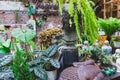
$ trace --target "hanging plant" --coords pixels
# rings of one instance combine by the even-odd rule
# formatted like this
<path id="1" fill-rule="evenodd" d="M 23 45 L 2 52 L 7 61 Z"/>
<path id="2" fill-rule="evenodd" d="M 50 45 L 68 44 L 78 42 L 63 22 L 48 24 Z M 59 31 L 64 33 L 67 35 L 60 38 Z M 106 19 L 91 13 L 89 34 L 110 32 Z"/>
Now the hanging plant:
<path id="1" fill-rule="evenodd" d="M 61 13 L 62 11 L 63 3 L 67 3 L 68 5 L 68 12 L 70 15 L 70 16 L 74 18 L 72 23 L 74 23 L 76 28 L 76 32 L 78 36 L 79 40 L 81 40 L 81 33 L 87 34 L 85 35 L 87 35 L 87 37 L 92 44 L 97 38 L 98 36 L 98 26 L 96 18 L 94 11 L 91 6 L 89 0 L 65 0 L 67 1 L 61 0 L 57 0 L 59 4 L 59 8 Z M 82 24 L 82 30 L 83 28 L 82 32 L 81 31 L 80 28 L 80 23 L 79 25 L 80 21 L 79 18 L 81 18 L 82 16 L 82 22 L 81 26 Z M 78 15 L 81 13 L 81 16 Z"/>

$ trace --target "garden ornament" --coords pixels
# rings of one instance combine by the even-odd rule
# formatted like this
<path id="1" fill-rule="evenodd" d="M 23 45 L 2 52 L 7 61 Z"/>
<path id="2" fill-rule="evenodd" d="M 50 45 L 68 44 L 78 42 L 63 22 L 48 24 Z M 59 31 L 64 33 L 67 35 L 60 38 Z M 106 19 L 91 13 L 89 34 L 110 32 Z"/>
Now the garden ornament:
<path id="1" fill-rule="evenodd" d="M 110 45 L 108 40 L 107 39 L 104 43 L 104 45 L 102 47 L 102 53 L 107 54 L 111 54 L 112 52 L 112 47 Z"/>
<path id="2" fill-rule="evenodd" d="M 84 50 L 88 50 L 90 48 L 89 43 L 88 41 L 84 41 L 84 44 L 82 48 Z"/>
<path id="3" fill-rule="evenodd" d="M 33 15 L 30 15 L 30 19 L 26 22 L 28 23 L 26 23 L 28 28 L 33 30 L 36 31 L 36 23 L 34 19 Z"/>
<path id="4" fill-rule="evenodd" d="M 88 61 L 82 62 L 75 62 L 74 61 L 73 66 L 70 67 L 63 70 L 63 73 L 62 71 L 58 80 L 119 80 L 120 74 L 120 73 L 115 73 L 115 68 L 109 68 L 106 70 L 112 73 L 112 74 L 108 76 L 105 75 L 102 70 L 98 67 L 94 61 L 95 60 L 91 60 L 89 59 Z M 117 78 L 119 79 L 116 79 Z"/>
<path id="5" fill-rule="evenodd" d="M 63 6 L 62 13 L 62 17 L 63 15 L 62 20 L 63 27 L 62 28 L 64 35 L 63 39 L 66 41 L 74 41 L 78 39 L 76 32 L 75 24 L 72 23 L 73 24 L 70 24 L 70 19 L 72 20 L 74 20 L 72 19 L 71 18 L 69 13 L 68 10 L 68 4 L 66 4 Z M 72 21 L 71 21 L 72 22 L 74 21 Z"/>
<path id="6" fill-rule="evenodd" d="M 88 41 L 84 41 L 84 45 L 89 45 L 89 42 Z"/>
<path id="7" fill-rule="evenodd" d="M 116 54 L 120 54 L 120 49 L 116 49 L 115 52 Z"/>
<path id="8" fill-rule="evenodd" d="M 89 60 L 85 62 L 77 62 L 73 63 L 73 66 L 65 69 L 62 73 L 61 71 L 61 74 L 59 78 L 59 80 L 103 80 L 104 76 L 102 72 L 101 71 L 98 66 L 96 66 L 94 61 L 93 60 Z"/>
<path id="9" fill-rule="evenodd" d="M 115 52 L 117 59 L 116 58 L 116 63 L 115 64 L 117 68 L 117 72 L 120 72 L 120 49 L 116 49 Z"/>

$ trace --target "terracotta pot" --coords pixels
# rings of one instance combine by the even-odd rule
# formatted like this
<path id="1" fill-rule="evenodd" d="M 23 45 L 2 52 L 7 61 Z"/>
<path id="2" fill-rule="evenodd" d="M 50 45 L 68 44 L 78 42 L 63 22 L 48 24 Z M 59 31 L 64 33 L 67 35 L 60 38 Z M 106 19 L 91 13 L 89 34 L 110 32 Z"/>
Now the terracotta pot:
<path id="1" fill-rule="evenodd" d="M 105 42 L 103 41 L 107 40 L 107 36 L 101 36 L 99 37 L 98 38 L 98 42 Z M 103 45 L 103 44 L 102 43 L 102 45 Z"/>
<path id="2" fill-rule="evenodd" d="M 101 36 L 103 43 L 107 38 L 107 36 Z"/>
<path id="3" fill-rule="evenodd" d="M 114 41 L 114 47 L 120 47 L 120 42 L 116 41 Z"/>

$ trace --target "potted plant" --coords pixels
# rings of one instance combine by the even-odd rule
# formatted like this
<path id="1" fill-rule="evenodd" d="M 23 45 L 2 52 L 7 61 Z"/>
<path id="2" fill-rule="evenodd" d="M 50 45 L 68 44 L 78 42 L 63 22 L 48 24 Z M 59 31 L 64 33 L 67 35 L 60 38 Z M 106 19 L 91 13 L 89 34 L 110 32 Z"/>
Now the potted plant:
<path id="1" fill-rule="evenodd" d="M 14 56 L 13 61 L 13 63 L 11 64 L 13 72 L 14 72 L 14 79 L 17 80 L 34 80 L 34 78 L 31 73 L 30 71 L 30 67 L 28 63 L 27 62 L 33 59 L 33 55 L 31 53 L 29 46 L 30 46 L 29 43 L 34 38 L 36 34 L 34 30 L 29 29 L 25 29 L 17 28 L 12 30 L 12 35 L 14 38 L 14 42 L 13 46 L 14 44 L 15 54 L 12 56 Z M 18 47 L 17 43 L 22 44 L 22 46 Z"/>
<path id="2" fill-rule="evenodd" d="M 53 45 L 49 47 L 45 50 L 47 51 L 39 51 L 39 55 L 33 60 L 29 62 L 29 64 L 31 67 L 31 71 L 33 71 L 37 77 L 38 77 L 43 80 L 55 80 L 57 75 L 56 69 L 60 68 L 60 63 L 58 61 L 57 57 L 54 56 L 56 56 L 56 52 L 58 48 L 58 46 L 57 45 Z"/>
<path id="3" fill-rule="evenodd" d="M 111 37 L 120 27 L 120 20 L 119 19 L 110 17 L 110 18 L 106 20 L 102 19 L 99 18 L 98 21 L 99 27 L 104 31 L 107 36 L 107 39 L 110 43 Z"/>

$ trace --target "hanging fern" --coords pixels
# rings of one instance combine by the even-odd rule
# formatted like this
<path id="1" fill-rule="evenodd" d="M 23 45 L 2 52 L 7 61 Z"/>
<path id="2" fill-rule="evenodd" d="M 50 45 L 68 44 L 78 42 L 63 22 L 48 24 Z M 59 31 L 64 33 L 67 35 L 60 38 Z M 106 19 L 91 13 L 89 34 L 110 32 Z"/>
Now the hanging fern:
<path id="1" fill-rule="evenodd" d="M 80 33 L 80 29 L 78 19 L 78 15 L 76 10 L 75 9 L 74 21 L 76 28 L 76 32 L 80 41 L 82 42 L 81 38 L 80 35 L 81 37 Z"/>
<path id="2" fill-rule="evenodd" d="M 63 2 L 65 0 L 58 0 L 59 8 L 61 14 L 62 14 L 62 10 Z"/>
<path id="3" fill-rule="evenodd" d="M 90 1 L 88 0 L 65 0 L 65 1 L 69 6 L 68 7 L 68 11 L 70 15 L 70 16 L 74 18 L 74 22 L 76 27 L 76 31 L 79 39 L 80 41 L 81 35 L 80 37 L 80 33 L 82 33 L 80 29 L 80 25 L 79 24 L 80 22 L 78 18 L 80 18 L 78 15 L 80 12 L 82 16 L 82 26 L 83 28 L 82 29 L 83 33 L 87 35 L 87 37 L 92 44 L 95 40 L 96 40 L 99 35 L 98 34 L 98 26 L 95 14 L 90 4 Z M 60 6 L 58 7 L 60 7 L 60 11 L 63 11 L 61 10 L 62 8 L 63 0 L 57 0 Z"/>
<path id="4" fill-rule="evenodd" d="M 74 12 L 74 6 L 73 2 L 70 2 L 68 7 L 68 11 L 71 16 L 73 16 Z"/>
<path id="5" fill-rule="evenodd" d="M 84 29 L 84 34 L 85 32 L 88 36 L 88 39 L 92 42 L 96 41 L 95 40 L 98 36 L 98 27 L 96 18 L 95 14 L 88 1 L 89 0 L 79 0 L 81 4 L 81 10 L 83 13 L 82 12 L 83 19 L 83 23 L 84 27 L 83 25 Z"/>

